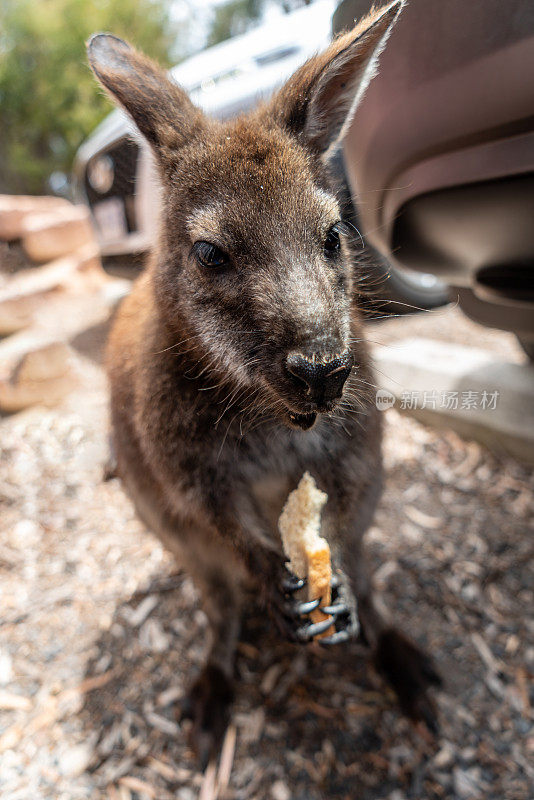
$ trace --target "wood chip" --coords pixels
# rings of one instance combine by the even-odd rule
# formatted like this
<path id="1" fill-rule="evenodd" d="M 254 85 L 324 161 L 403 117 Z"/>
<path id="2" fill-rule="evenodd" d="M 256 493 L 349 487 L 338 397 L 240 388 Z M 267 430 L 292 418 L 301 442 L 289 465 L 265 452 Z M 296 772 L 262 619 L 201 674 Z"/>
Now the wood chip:
<path id="1" fill-rule="evenodd" d="M 431 516 L 412 505 L 407 505 L 404 509 L 406 516 L 417 525 L 426 529 L 435 530 L 439 529 L 443 524 L 443 520 L 439 517 Z"/>
<path id="2" fill-rule="evenodd" d="M 58 410 L 37 409 L 0 419 L 0 618 L 0 718 L 0 800 L 55 800 L 198 800 L 200 791 L 207 800 L 313 800 L 320 798 L 458 798 L 492 800 L 530 798 L 534 765 L 533 699 L 528 693 L 534 659 L 533 624 L 525 609 L 532 607 L 532 539 L 528 505 L 532 492 L 532 474 L 513 459 L 503 459 L 394 413 L 386 415 L 387 482 L 368 541 L 370 565 L 395 617 L 410 621 L 411 635 L 427 644 L 451 691 L 435 693 L 444 735 L 438 743 L 420 739 L 424 732 L 404 719 L 393 694 L 368 665 L 365 645 L 323 651 L 286 644 L 262 611 L 250 603 L 236 660 L 238 675 L 233 718 L 215 774 L 201 775 L 185 735 L 190 723 L 178 724 L 174 709 L 205 662 L 209 642 L 197 592 L 190 577 L 176 576 L 171 557 L 137 519 L 119 481 L 99 483 L 107 449 L 106 393 L 102 369 L 91 357 L 83 360 L 89 386 Z M 438 315 L 419 315 L 419 324 L 431 326 Z M 404 316 L 401 326 L 416 322 Z M 3 275 L 0 243 L 0 287 Z M 409 509 L 399 520 L 398 508 Z M 488 336 L 514 337 L 487 331 Z"/>
<path id="3" fill-rule="evenodd" d="M 190 780 L 193 771 L 172 765 L 152 757 L 148 759 L 149 767 L 170 782 L 177 782 L 181 783 Z"/>
<path id="4" fill-rule="evenodd" d="M 225 737 L 222 748 L 216 788 L 217 796 L 223 794 L 226 790 L 229 784 L 234 758 L 237 732 L 234 725 L 229 725 Z"/>
<path id="5" fill-rule="evenodd" d="M 261 686 L 260 687 L 263 694 L 267 696 L 271 694 L 284 668 L 282 663 L 275 663 L 266 671 L 261 682 Z"/>
<path id="6" fill-rule="evenodd" d="M 505 666 L 494 657 L 488 645 L 479 633 L 476 632 L 471 634 L 472 641 L 482 660 L 486 666 L 491 672 L 496 673 L 505 669 Z"/>
<path id="7" fill-rule="evenodd" d="M 523 713 L 525 717 L 530 718 L 532 714 L 529 693 L 529 684 L 527 670 L 523 667 L 518 667 L 516 670 L 516 680 L 523 707 Z"/>
<path id="8" fill-rule="evenodd" d="M 0 692 L 0 710 L 18 710 L 29 711 L 32 707 L 32 703 L 30 699 L 24 696 L 1 691 Z"/>
<path id="9" fill-rule="evenodd" d="M 150 798 L 157 798 L 157 792 L 155 788 L 146 782 L 133 776 L 125 776 L 119 779 L 119 784 L 137 793 L 146 795 Z"/>
<path id="10" fill-rule="evenodd" d="M 180 730 L 178 724 L 154 712 L 147 712 L 145 715 L 147 722 L 155 728 L 168 736 L 175 737 L 179 734 Z"/>
<path id="11" fill-rule="evenodd" d="M 119 790 L 120 800 L 132 800 L 132 796 L 130 791 L 128 787 L 124 785 L 120 785 Z"/>
<path id="12" fill-rule="evenodd" d="M 130 626 L 137 627 L 143 623 L 158 604 L 158 597 L 155 595 L 149 595 L 143 599 L 139 605 L 134 609 L 128 606 L 122 609 L 122 614 Z"/>
<path id="13" fill-rule="evenodd" d="M 77 692 L 84 694 L 104 686 L 112 680 L 112 679 L 117 673 L 117 669 L 112 669 L 102 674 L 86 678 L 82 683 L 72 689 L 65 690 L 64 695 L 70 692 Z"/>
<path id="14" fill-rule="evenodd" d="M 217 769 L 215 760 L 211 760 L 204 774 L 198 800 L 216 800 L 216 771 Z"/>
<path id="15" fill-rule="evenodd" d="M 167 689 L 159 694 L 156 700 L 156 704 L 160 707 L 165 707 L 169 705 L 182 698 L 184 693 L 183 687 L 179 686 L 174 686 Z"/>

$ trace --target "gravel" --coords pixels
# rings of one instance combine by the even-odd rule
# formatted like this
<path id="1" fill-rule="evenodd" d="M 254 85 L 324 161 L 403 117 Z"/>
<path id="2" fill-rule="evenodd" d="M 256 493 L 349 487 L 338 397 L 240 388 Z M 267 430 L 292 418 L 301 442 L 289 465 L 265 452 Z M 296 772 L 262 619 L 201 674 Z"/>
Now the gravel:
<path id="1" fill-rule="evenodd" d="M 178 722 L 177 708 L 186 686 L 201 666 L 206 652 L 206 622 L 193 584 L 138 521 L 117 480 L 101 481 L 106 455 L 106 385 L 99 365 L 84 359 L 86 385 L 56 410 L 35 409 L 0 420 L 0 781 L 2 800 L 119 800 L 223 798 L 238 800 L 385 800 L 467 798 L 490 800 L 530 800 L 534 793 L 534 746 L 532 678 L 534 667 L 532 552 L 532 474 L 518 462 L 496 457 L 476 443 L 422 425 L 393 411 L 386 412 L 386 487 L 376 518 L 367 536 L 377 586 L 405 630 L 433 654 L 447 685 L 438 698 L 442 730 L 437 740 L 402 717 L 393 696 L 370 667 L 361 644 L 335 654 L 283 644 L 252 609 L 238 651 L 239 682 L 233 718 L 218 773 L 200 774 L 186 743 L 187 724 Z M 522 359 L 511 336 L 477 327 L 452 310 L 373 326 L 370 338 L 384 342 L 404 335 L 463 336 L 513 360 Z"/>

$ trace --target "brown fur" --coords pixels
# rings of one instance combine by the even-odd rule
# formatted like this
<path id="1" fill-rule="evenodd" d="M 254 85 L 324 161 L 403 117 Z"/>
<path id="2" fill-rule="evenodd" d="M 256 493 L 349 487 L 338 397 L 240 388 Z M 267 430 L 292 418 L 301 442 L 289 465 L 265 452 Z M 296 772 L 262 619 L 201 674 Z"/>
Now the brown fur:
<path id="1" fill-rule="evenodd" d="M 101 81 L 128 110 L 153 148 L 161 171 L 164 196 L 159 240 L 146 271 L 120 309 L 109 343 L 108 355 L 114 447 L 121 477 L 141 517 L 194 576 L 201 589 L 213 636 L 208 668 L 192 695 L 203 706 L 193 714 L 206 742 L 206 703 L 216 703 L 216 681 L 205 678 L 216 670 L 228 696 L 241 611 L 252 586 L 267 598 L 277 588 L 284 561 L 276 522 L 287 495 L 307 469 L 330 497 L 324 515 L 324 532 L 331 544 L 335 564 L 343 569 L 358 600 L 366 638 L 375 645 L 387 625 L 375 607 L 360 544 L 380 492 L 380 420 L 374 403 L 373 378 L 357 308 L 351 308 L 353 269 L 349 245 L 342 237 L 340 252 L 328 256 L 323 242 L 341 215 L 324 156 L 341 135 L 361 86 L 369 77 L 374 57 L 401 6 L 397 1 L 333 43 L 327 51 L 304 65 L 270 102 L 250 115 L 223 124 L 205 118 L 156 66 L 112 36 L 96 35 L 89 45 L 90 62 Z M 339 403 L 314 404 L 283 365 L 290 351 L 323 363 L 350 348 L 355 364 Z M 230 266 L 220 272 L 201 265 L 191 249 L 196 241 L 208 241 L 230 255 Z M 312 430 L 295 430 L 295 415 L 319 414 Z"/>

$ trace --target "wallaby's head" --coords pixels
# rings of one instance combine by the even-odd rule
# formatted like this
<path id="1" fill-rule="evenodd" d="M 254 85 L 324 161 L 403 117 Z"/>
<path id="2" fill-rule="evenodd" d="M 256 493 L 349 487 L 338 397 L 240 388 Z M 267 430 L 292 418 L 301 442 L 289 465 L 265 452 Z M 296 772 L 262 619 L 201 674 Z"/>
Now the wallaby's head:
<path id="1" fill-rule="evenodd" d="M 219 376 L 255 391 L 286 424 L 306 429 L 312 426 L 318 413 L 333 409 L 353 368 L 357 369 L 351 349 L 351 259 L 325 157 L 340 140 L 373 73 L 376 59 L 403 2 L 398 0 L 374 12 L 297 71 L 269 102 L 250 114 L 225 123 L 207 118 L 162 70 L 123 41 L 107 33 L 93 36 L 88 46 L 90 64 L 102 84 L 129 113 L 152 148 L 160 169 L 163 191 L 161 230 L 152 277 L 160 314 L 166 325 L 194 341 L 195 350 Z"/>

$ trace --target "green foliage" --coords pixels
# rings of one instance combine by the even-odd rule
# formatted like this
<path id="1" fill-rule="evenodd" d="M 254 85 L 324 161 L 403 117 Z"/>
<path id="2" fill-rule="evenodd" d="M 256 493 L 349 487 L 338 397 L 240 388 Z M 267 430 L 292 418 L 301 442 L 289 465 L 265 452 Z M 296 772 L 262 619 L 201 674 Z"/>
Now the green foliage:
<path id="1" fill-rule="evenodd" d="M 110 102 L 98 87 L 87 64 L 84 43 L 93 32 L 107 30 L 132 41 L 140 48 L 166 65 L 177 35 L 169 21 L 169 0 L 0 0 L 0 191 L 36 193 L 47 191 L 46 179 L 55 169 L 69 172 L 74 154 L 83 140 L 110 110 Z"/>
<path id="2" fill-rule="evenodd" d="M 228 0 L 230 1 L 221 5 L 216 8 L 208 39 L 208 46 L 214 45 L 247 31 L 258 21 L 264 10 L 265 0 Z"/>
<path id="3" fill-rule="evenodd" d="M 229 0 L 216 7 L 208 37 L 207 46 L 215 45 L 230 38 L 244 33 L 256 26 L 260 21 L 269 0 Z M 314 0 L 270 0 L 271 3 L 280 5 L 283 11 L 287 13 L 304 5 L 308 5 Z"/>

